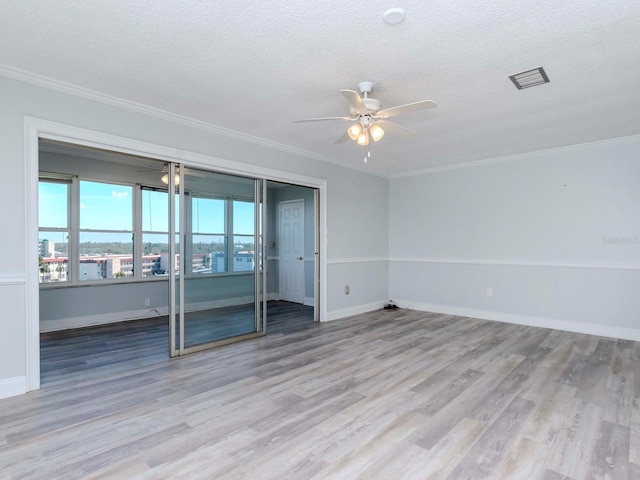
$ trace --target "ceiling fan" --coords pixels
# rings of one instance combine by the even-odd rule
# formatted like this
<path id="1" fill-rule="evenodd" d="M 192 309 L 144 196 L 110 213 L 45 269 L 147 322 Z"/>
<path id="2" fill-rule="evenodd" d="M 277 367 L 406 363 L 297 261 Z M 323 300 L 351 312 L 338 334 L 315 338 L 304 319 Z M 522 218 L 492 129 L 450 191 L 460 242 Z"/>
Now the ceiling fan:
<path id="1" fill-rule="evenodd" d="M 382 109 L 380 100 L 367 96 L 372 92 L 373 82 L 361 82 L 358 86 L 361 94 L 352 90 L 344 89 L 340 90 L 350 106 L 350 116 L 317 118 L 300 120 L 295 120 L 296 123 L 305 122 L 336 120 L 348 121 L 352 122 L 345 133 L 338 138 L 335 143 L 343 143 L 350 139 L 354 140 L 359 146 L 368 146 L 371 138 L 375 143 L 384 136 L 385 131 L 402 138 L 407 139 L 412 138 L 416 132 L 398 124 L 388 121 L 387 118 L 399 115 L 434 108 L 438 105 L 435 101 L 428 100 L 420 101 L 394 107 Z"/>
<path id="2" fill-rule="evenodd" d="M 158 161 L 158 166 L 145 168 L 137 170 L 138 173 L 152 172 L 156 172 L 161 175 L 160 179 L 163 184 L 168 185 L 169 181 L 169 164 L 165 162 L 161 164 Z M 185 169 L 185 174 L 187 178 L 198 177 L 206 177 L 207 173 L 206 171 L 200 171 L 196 169 L 187 167 Z M 180 167 L 176 164 L 174 175 L 174 185 L 180 185 Z"/>
<path id="3" fill-rule="evenodd" d="M 169 182 L 169 177 L 168 173 L 169 169 L 168 167 L 168 163 L 163 163 L 161 168 L 159 163 L 157 167 L 147 167 L 136 171 L 140 173 L 149 172 L 157 172 L 162 175 L 160 179 L 166 186 Z M 179 168 L 176 168 L 175 173 L 175 177 L 174 184 L 177 185 L 179 184 L 180 180 Z"/>

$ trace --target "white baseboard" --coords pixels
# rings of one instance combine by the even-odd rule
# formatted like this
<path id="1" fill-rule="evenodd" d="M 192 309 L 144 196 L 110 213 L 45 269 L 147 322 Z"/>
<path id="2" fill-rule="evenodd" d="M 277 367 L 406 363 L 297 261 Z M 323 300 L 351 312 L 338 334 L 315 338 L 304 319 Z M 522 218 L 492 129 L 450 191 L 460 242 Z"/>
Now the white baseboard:
<path id="1" fill-rule="evenodd" d="M 26 377 L 17 377 L 5 379 L 0 380 L 0 399 L 18 395 L 26 393 L 27 389 L 27 384 Z"/>
<path id="2" fill-rule="evenodd" d="M 161 307 L 157 308 L 150 308 L 128 311 L 64 318 L 40 321 L 40 332 L 43 333 L 92 326 L 115 323 L 126 321 L 157 317 L 158 316 L 168 315 L 168 307 Z"/>
<path id="3" fill-rule="evenodd" d="M 436 304 L 420 303 L 400 300 L 396 302 L 399 307 L 414 310 L 454 315 L 508 323 L 567 331 L 572 332 L 627 340 L 640 341 L 640 330 L 627 328 L 580 322 L 517 314 L 490 311 Z"/>
<path id="4" fill-rule="evenodd" d="M 149 308 L 128 311 L 66 318 L 40 321 L 40 332 L 44 333 L 69 329 L 100 325 L 155 317 L 168 315 L 168 306 L 163 307 Z M 254 302 L 254 296 L 247 296 L 204 302 L 193 303 L 188 305 L 187 312 L 193 312 L 217 308 L 249 304 Z"/>
<path id="5" fill-rule="evenodd" d="M 331 321 L 351 316 L 370 312 L 382 308 L 388 300 L 381 300 L 381 301 L 369 303 L 343 309 L 331 311 L 327 312 L 325 321 Z"/>
<path id="6" fill-rule="evenodd" d="M 270 301 L 279 301 L 281 300 L 279 292 L 272 292 L 267 294 L 267 300 Z M 314 306 L 315 304 L 314 297 L 304 297 L 303 300 L 303 305 L 308 306 Z"/>

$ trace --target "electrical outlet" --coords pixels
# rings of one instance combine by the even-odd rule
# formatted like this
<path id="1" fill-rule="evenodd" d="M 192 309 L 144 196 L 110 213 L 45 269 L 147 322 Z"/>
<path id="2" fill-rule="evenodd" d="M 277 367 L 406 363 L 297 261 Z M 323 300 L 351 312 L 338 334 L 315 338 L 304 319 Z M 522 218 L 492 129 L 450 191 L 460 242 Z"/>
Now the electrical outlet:
<path id="1" fill-rule="evenodd" d="M 344 291 L 345 295 L 348 295 L 350 293 L 350 289 L 349 285 L 345 285 L 344 287 Z"/>
<path id="2" fill-rule="evenodd" d="M 145 306 L 148 306 L 146 307 L 150 306 L 150 298 L 145 298 L 144 302 Z"/>
<path id="3" fill-rule="evenodd" d="M 487 287 L 486 292 L 487 297 L 492 297 L 493 295 L 493 288 L 491 287 Z"/>

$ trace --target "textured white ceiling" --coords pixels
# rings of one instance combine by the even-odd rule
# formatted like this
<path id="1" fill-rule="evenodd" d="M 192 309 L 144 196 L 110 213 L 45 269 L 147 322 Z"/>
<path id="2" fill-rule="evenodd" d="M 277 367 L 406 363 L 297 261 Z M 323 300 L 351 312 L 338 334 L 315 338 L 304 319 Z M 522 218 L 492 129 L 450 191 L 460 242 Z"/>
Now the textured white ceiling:
<path id="1" fill-rule="evenodd" d="M 389 135 L 371 148 L 373 156 L 365 168 L 378 173 L 391 174 L 583 143 L 640 133 L 640 0 L 444 1 L 273 0 L 269 2 L 228 0 L 140 0 L 136 1 L 68 0 L 3 1 L 1 20 L 0 64 L 65 82 L 332 158 L 344 164 L 362 166 L 363 150 L 352 142 L 336 145 L 332 142 L 346 130 L 347 122 L 292 124 L 292 119 L 345 115 L 348 109 L 338 89 L 355 89 L 363 79 L 375 82 L 373 95 L 387 107 L 427 99 L 438 102 L 437 109 L 394 118 L 396 122 L 419 132 L 413 140 L 403 141 Z M 543 65 L 552 83 L 518 92 L 507 76 Z M 385 25 L 381 15 L 389 7 L 404 7 L 408 14 L 403 24 Z"/>

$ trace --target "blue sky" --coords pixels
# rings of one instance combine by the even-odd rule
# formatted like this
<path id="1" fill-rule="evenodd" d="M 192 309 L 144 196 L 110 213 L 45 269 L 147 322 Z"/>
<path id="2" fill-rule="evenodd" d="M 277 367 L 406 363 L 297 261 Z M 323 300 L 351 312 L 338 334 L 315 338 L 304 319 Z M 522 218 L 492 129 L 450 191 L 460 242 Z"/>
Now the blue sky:
<path id="1" fill-rule="evenodd" d="M 100 230 L 132 230 L 133 220 L 133 198 L 134 192 L 132 186 L 118 185 L 80 181 L 80 228 Z M 40 182 L 39 193 L 39 215 L 41 228 L 67 228 L 67 203 L 69 184 L 64 183 Z M 193 209 L 192 216 L 194 233 L 224 233 L 224 201 L 197 197 L 193 201 Z M 143 213 L 142 226 L 143 231 L 153 231 L 160 232 L 168 230 L 167 192 L 142 190 Z M 253 234 L 253 203 L 234 201 L 234 234 Z M 124 236 L 117 234 L 103 234 L 98 237 L 88 234 L 82 236 L 88 241 L 95 237 L 95 241 L 123 241 Z"/>

